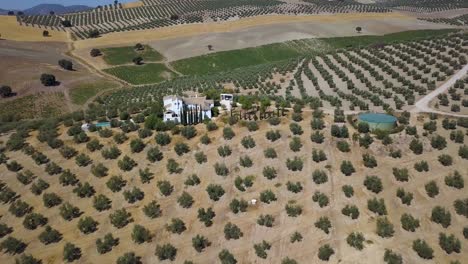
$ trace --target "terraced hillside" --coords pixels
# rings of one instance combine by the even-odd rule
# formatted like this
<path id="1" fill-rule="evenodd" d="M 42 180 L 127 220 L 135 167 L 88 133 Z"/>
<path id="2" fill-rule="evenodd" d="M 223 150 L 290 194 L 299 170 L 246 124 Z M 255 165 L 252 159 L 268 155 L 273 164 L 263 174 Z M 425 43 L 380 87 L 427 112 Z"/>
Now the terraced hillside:
<path id="1" fill-rule="evenodd" d="M 89 30 L 97 30 L 102 34 L 110 32 L 156 28 L 179 24 L 208 22 L 213 21 L 222 21 L 247 17 L 272 14 L 287 14 L 291 15 L 306 14 L 362 12 L 389 12 L 390 10 L 378 6 L 361 4 L 352 0 L 340 1 L 313 0 L 297 3 L 287 3 L 276 0 L 237 0 L 233 1 L 221 0 L 187 0 L 183 1 L 143 1 L 144 5 L 130 8 L 120 8 L 119 6 L 93 9 L 92 11 L 60 16 L 51 15 L 45 16 L 19 16 L 18 20 L 20 24 L 52 28 L 60 30 L 65 30 L 63 21 L 70 21 L 70 30 L 79 38 L 87 38 Z"/>

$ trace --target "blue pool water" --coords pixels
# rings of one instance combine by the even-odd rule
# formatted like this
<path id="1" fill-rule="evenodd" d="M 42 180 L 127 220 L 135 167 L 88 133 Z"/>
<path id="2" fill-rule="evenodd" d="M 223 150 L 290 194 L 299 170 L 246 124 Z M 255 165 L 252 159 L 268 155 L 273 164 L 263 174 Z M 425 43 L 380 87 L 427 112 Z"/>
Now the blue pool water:
<path id="1" fill-rule="evenodd" d="M 110 127 L 110 122 L 101 122 L 99 123 L 98 124 L 97 122 L 96 127 Z"/>

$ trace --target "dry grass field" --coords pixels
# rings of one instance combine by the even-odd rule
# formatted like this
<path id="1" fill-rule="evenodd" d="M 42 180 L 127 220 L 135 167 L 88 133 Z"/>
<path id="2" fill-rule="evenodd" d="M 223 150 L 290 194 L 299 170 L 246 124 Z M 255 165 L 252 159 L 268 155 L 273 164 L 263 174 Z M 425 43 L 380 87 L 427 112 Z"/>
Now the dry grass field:
<path id="1" fill-rule="evenodd" d="M 1 37 L 0 39 L 4 39 L 18 41 L 29 41 L 52 42 L 67 42 L 68 38 L 67 33 L 63 31 L 55 31 L 47 29 L 50 33 L 50 37 L 43 37 L 42 33 L 45 30 L 37 27 L 32 27 L 20 26 L 17 21 L 15 16 L 0 16 L 0 31 Z"/>
<path id="2" fill-rule="evenodd" d="M 64 170 L 69 169 L 81 183 L 89 182 L 95 190 L 94 196 L 103 194 L 112 201 L 111 208 L 100 212 L 93 208 L 93 198 L 80 198 L 72 191 L 76 186 L 62 186 L 60 173 L 52 176 L 43 171 L 47 165 L 38 165 L 23 151 L 4 151 L 9 163 L 16 161 L 22 165 L 21 173 L 30 171 L 35 175 L 34 184 L 40 179 L 51 185 L 40 196 L 30 192 L 31 183 L 24 185 L 17 180 L 17 172 L 9 171 L 5 164 L 0 165 L 0 173 L 3 184 L 21 196 L 17 199 L 26 202 L 33 207 L 33 211 L 47 217 L 49 225 L 64 236 L 59 242 L 45 245 L 38 240 L 39 234 L 44 231 L 44 226 L 28 231 L 22 224 L 24 217 L 17 218 L 10 213 L 8 202 L 0 206 L 0 222 L 12 228 L 12 233 L 6 235 L 20 239 L 27 245 L 25 252 L 43 260 L 43 263 L 62 263 L 62 250 L 67 241 L 81 248 L 81 257 L 75 263 L 114 263 L 119 256 L 131 251 L 141 258 L 142 263 L 160 263 L 154 252 L 157 246 L 168 242 L 178 249 L 173 263 L 182 263 L 188 259 L 196 263 L 219 263 L 218 255 L 222 249 L 228 249 L 239 263 L 280 263 L 286 256 L 300 263 L 321 263 L 317 256 L 319 247 L 328 244 L 335 250 L 328 263 L 383 263 L 384 249 L 391 249 L 402 256 L 404 263 L 446 263 L 457 260 L 461 263 L 468 258 L 463 230 L 467 225 L 467 217 L 456 213 L 453 204 L 456 199 L 466 199 L 466 187 L 459 189 L 447 186 L 444 182 L 445 177 L 458 171 L 466 183 L 468 161 L 458 156 L 458 148 L 463 145 L 450 140 L 449 135 L 452 131 L 443 129 L 441 117 L 437 121 L 437 131 L 424 137 L 423 123 L 430 121 L 427 116 L 411 117 L 411 125 L 416 127 L 424 152 L 417 156 L 407 148 L 413 137 L 403 132 L 391 135 L 394 143 L 386 146 L 377 138 L 367 150 L 351 139 L 338 139 L 330 136 L 330 128 L 333 123 L 332 116 L 324 116 L 325 128 L 320 131 L 326 138 L 321 144 L 311 142 L 311 112 L 303 112 L 304 120 L 297 123 L 303 130 L 302 135 L 292 135 L 289 126 L 293 121 L 288 118 L 281 118 L 281 124 L 274 126 L 265 121 L 258 122 L 259 130 L 251 131 L 239 124 L 231 126 L 236 136 L 229 140 L 223 138 L 223 128 L 230 126 L 218 121 L 218 130 L 207 132 L 204 125 L 196 125 L 197 136 L 188 140 L 180 135 L 172 135 L 171 144 L 158 147 L 163 154 L 163 159 L 153 163 L 146 158 L 149 149 L 158 146 L 153 136 L 143 139 L 146 148 L 138 153 L 132 153 L 129 142 L 139 138 L 136 132 L 127 133 L 128 140 L 118 146 L 113 139 L 100 137 L 97 132 L 87 133 L 91 139 L 98 139 L 105 149 L 115 145 L 122 152 L 117 159 L 104 160 L 100 151 L 91 152 L 86 147 L 86 143 L 76 144 L 67 133 L 68 128 L 58 127 L 59 139 L 79 153 L 90 156 L 92 164 L 80 168 L 75 162 L 75 158 L 65 159 L 60 152 L 37 140 L 38 131 L 32 132 L 26 140 L 36 151 L 44 154 Z M 394 234 L 387 239 L 376 234 L 376 222 L 380 217 L 368 209 L 367 202 L 374 197 L 384 199 L 388 218 L 394 228 Z M 229 205 L 233 199 L 260 199 L 260 192 L 272 190 L 277 199 L 269 204 L 259 201 L 257 205 L 247 207 L 246 212 L 233 213 Z M 439 232 L 455 235 L 461 242 L 461 253 L 447 254 L 439 247 Z M 431 221 L 431 210 L 438 205 L 450 210 L 451 217 L 450 225 L 446 228 Z M 417 239 L 424 239 L 434 251 L 434 259 L 425 261 L 412 250 L 412 242 Z M 119 239 L 119 244 L 106 254 L 97 254 L 95 242 L 108 233 Z M 109 215 L 124 207 L 131 215 L 132 222 L 122 228 L 116 228 L 110 222 Z M 58 210 L 66 201 L 78 207 L 83 215 L 70 221 L 63 219 Z M 134 225 L 142 225 L 150 231 L 152 238 L 150 242 L 138 244 L 131 239 Z M 79 218 L 91 217 L 99 223 L 97 230 L 86 235 L 80 232 L 77 226 Z M 399 219 L 405 212 L 420 220 L 420 227 L 414 232 L 403 230 Z M 197 209 L 212 207 L 216 215 L 212 226 L 206 227 L 197 218 Z M 345 240 L 351 232 L 360 232 L 365 236 L 364 249 L 358 250 L 349 246 Z M 366 176 L 376 175 L 381 181 L 383 188 L 379 193 L 370 192 L 363 184 Z M 114 175 L 121 175 L 127 183 L 120 192 L 112 192 L 105 184 Z M 237 225 L 243 233 L 242 238 L 227 240 L 224 236 L 224 227 L 229 222 Z M 219 201 L 212 201 L 205 190 L 209 184 L 219 184 L 226 191 Z M 141 209 L 155 200 L 162 210 L 162 216 L 152 219 L 146 216 Z M 212 244 L 199 253 L 192 247 L 192 238 L 198 234 L 204 235 Z M 122 193 L 135 187 L 145 192 L 142 200 L 129 204 Z M 179 235 L 165 229 L 174 217 L 185 222 L 186 230 Z M 44 207 L 42 196 L 55 192 L 62 200 L 62 204 L 51 208 Z M 265 259 L 257 257 L 253 245 L 265 240 L 272 246 Z M 242 192 L 234 184 L 236 176 L 244 178 L 253 175 L 253 186 Z M 118 163 L 126 154 L 138 164 L 128 172 L 119 169 Z M 439 134 L 447 139 L 447 147 L 440 150 L 431 147 L 431 138 Z M 328 234 L 314 226 L 319 217 L 328 217 L 332 225 Z M 347 205 L 356 205 L 360 213 L 355 221 L 340 212 Z M 410 204 L 405 206 L 395 194 L 400 187 L 414 196 Z M 430 199 L 425 190 L 425 185 L 432 180 L 438 184 L 440 194 Z M 109 169 L 107 176 L 99 178 L 92 175 L 91 167 L 100 163 Z M 392 172 L 393 168 L 408 169 L 409 177 L 407 182 L 398 182 Z M 189 193 L 194 201 L 190 208 L 182 208 L 177 201 L 184 191 Z M 175 188 L 169 196 L 162 196 L 157 183 L 166 180 Z M 274 216 L 273 227 L 260 226 L 256 221 L 263 213 Z M 291 171 L 286 164 L 286 160 L 297 157 L 304 163 L 300 171 Z M 293 203 L 302 207 L 302 213 L 295 217 L 288 216 L 284 206 Z M 340 170 L 341 163 L 346 160 L 351 161 L 356 172 L 346 177 Z M 318 191 L 326 195 L 330 202 L 321 208 L 311 197 Z M 377 168 L 368 168 L 363 163 L 362 154 L 369 154 L 376 158 Z M 172 157 L 180 166 L 182 172 L 170 174 L 166 167 Z M 312 175 L 317 169 L 327 174 L 326 182 L 319 184 L 314 182 Z M 312 149 L 325 151 L 327 159 L 321 162 L 313 162 Z M 217 176 L 214 167 L 215 163 L 225 164 L 230 172 L 226 176 Z M 154 175 L 148 183 L 142 183 L 138 172 L 147 168 Z M 336 148 L 337 141 L 345 140 L 351 145 L 351 152 L 343 153 Z M 180 156 L 173 151 L 178 142 L 189 145 L 189 152 Z M 445 167 L 437 160 L 440 154 L 449 154 L 453 159 L 453 164 Z M 414 169 L 414 163 L 426 160 L 430 171 L 420 173 Z M 263 176 L 264 167 L 276 168 L 277 177 L 269 180 Z M 266 139 L 265 133 L 272 130 L 279 130 L 281 138 L 273 142 Z M 298 152 L 294 152 L 289 148 L 293 137 L 298 137 L 303 145 Z M 184 183 L 191 174 L 197 174 L 201 181 L 199 185 L 189 186 Z M 238 158 L 249 156 L 253 162 L 253 167 L 242 167 Z M 302 190 L 296 194 L 286 188 L 289 182 L 301 184 Z M 243 137 L 252 137 L 256 147 L 246 149 L 242 143 Z M 230 146 L 232 154 L 223 158 L 219 154 L 219 146 Z M 341 190 L 344 185 L 352 186 L 355 194 L 348 199 Z M 264 150 L 271 147 L 277 152 L 277 158 L 265 158 Z M 2 263 L 11 263 L 16 256 L 2 253 L 0 259 Z M 206 155 L 207 161 L 201 164 L 195 161 L 194 155 L 201 152 Z M 291 243 L 291 234 L 300 232 L 303 241 Z M 390 150 L 401 150 L 402 158 L 393 158 L 389 156 Z M 206 132 L 212 143 L 205 145 L 200 143 L 200 139 Z M 348 123 L 349 135 L 357 132 Z M 464 135 L 467 128 L 457 127 Z M 5 135 L 1 140 L 5 145 L 8 139 Z M 120 129 L 112 129 L 114 136 Z"/>
<path id="3" fill-rule="evenodd" d="M 319 29 L 329 24 L 335 24 L 338 26 L 328 28 L 328 33 L 325 29 L 322 36 L 331 36 L 343 35 L 342 29 L 346 31 L 348 36 L 354 33 L 356 28 L 352 26 L 366 20 L 369 25 L 375 24 L 376 31 L 381 23 L 380 30 L 377 34 L 382 34 L 405 30 L 416 29 L 418 23 L 425 25 L 429 28 L 441 28 L 431 23 L 418 22 L 412 17 L 397 13 L 373 13 L 355 14 L 345 14 L 298 16 L 277 15 L 261 16 L 236 20 L 232 21 L 197 24 L 179 25 L 170 27 L 147 30 L 142 30 L 127 32 L 120 32 L 110 33 L 96 39 L 89 39 L 76 41 L 76 49 L 111 46 L 116 43 L 123 44 L 130 44 L 140 42 L 147 42 L 173 38 L 190 37 L 205 34 L 238 31 L 249 28 L 268 25 L 272 27 L 283 24 L 296 23 L 310 23 L 315 22 Z M 397 24 L 408 22 L 402 26 L 395 26 L 398 28 L 392 28 L 387 21 L 392 21 Z M 347 25 L 345 29 L 339 27 L 339 25 Z"/>

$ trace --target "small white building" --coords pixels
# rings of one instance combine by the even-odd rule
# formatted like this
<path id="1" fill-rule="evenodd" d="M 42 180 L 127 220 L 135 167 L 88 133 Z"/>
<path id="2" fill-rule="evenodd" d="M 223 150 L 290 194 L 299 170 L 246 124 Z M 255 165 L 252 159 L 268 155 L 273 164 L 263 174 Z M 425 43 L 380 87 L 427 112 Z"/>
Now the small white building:
<path id="1" fill-rule="evenodd" d="M 181 116 L 184 109 L 187 110 L 196 110 L 201 113 L 202 120 L 206 118 L 212 118 L 211 108 L 214 107 L 214 100 L 209 100 L 204 96 L 199 96 L 198 93 L 190 96 L 182 97 L 172 95 L 170 96 L 166 96 L 163 98 L 165 111 L 164 116 L 164 122 L 171 121 L 177 122 L 181 122 L 182 120 Z"/>
<path id="2" fill-rule="evenodd" d="M 234 96 L 231 94 L 221 94 L 220 97 L 220 104 L 226 108 L 227 110 L 231 110 L 233 102 Z"/>

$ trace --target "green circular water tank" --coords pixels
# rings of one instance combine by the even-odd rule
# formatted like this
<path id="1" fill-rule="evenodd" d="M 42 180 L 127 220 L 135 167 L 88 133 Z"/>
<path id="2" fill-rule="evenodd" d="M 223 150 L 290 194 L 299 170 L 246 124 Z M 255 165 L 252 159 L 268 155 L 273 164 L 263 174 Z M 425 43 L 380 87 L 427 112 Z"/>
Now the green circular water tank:
<path id="1" fill-rule="evenodd" d="M 391 115 L 380 113 L 363 113 L 358 116 L 359 123 L 360 122 L 364 122 L 368 124 L 371 131 L 372 130 L 376 129 L 385 130 L 391 130 L 395 127 L 397 122 L 397 118 Z"/>

